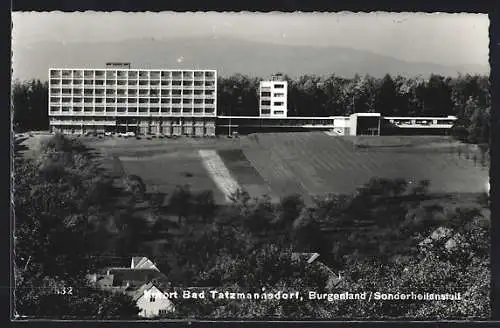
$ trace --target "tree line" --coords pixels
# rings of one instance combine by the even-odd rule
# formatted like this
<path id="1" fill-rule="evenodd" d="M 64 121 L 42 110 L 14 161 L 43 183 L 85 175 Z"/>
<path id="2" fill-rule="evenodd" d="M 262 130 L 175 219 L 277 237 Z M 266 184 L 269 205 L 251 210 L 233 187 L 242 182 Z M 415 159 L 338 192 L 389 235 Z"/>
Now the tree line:
<path id="1" fill-rule="evenodd" d="M 419 77 L 386 76 L 382 78 L 367 76 L 362 77 L 358 75 L 352 78 L 343 78 L 333 74 L 328 76 L 306 75 L 293 79 L 285 75 L 284 80 L 288 81 L 288 108 L 290 116 L 324 116 L 347 115 L 357 112 L 378 112 L 387 116 L 441 116 L 454 115 L 459 118 L 453 133 L 462 140 L 474 143 L 487 143 L 489 139 L 489 126 L 491 106 L 488 77 L 479 75 L 461 75 L 455 78 L 433 75 L 426 79 Z M 14 127 L 16 131 L 43 130 L 48 129 L 48 83 L 37 80 L 23 82 L 15 80 L 13 87 Z M 260 78 L 253 78 L 240 74 L 227 77 L 219 77 L 217 90 L 218 104 L 218 114 L 226 115 L 253 116 L 258 115 L 259 101 L 258 91 Z"/>
<path id="2" fill-rule="evenodd" d="M 102 170 L 90 151 L 75 139 L 56 135 L 42 142 L 33 157 L 15 156 L 15 234 L 16 310 L 19 314 L 48 318 L 135 318 L 139 310 L 127 295 L 105 293 L 91 287 L 84 276 L 101 268 L 129 263 L 131 256 L 148 256 L 169 279 L 156 282 L 161 289 L 217 286 L 223 290 L 243 292 L 290 290 L 329 292 L 336 290 L 362 291 L 423 292 L 460 291 L 465 299 L 461 302 L 384 301 L 370 302 L 357 300 L 341 302 L 306 301 L 174 300 L 177 312 L 167 315 L 175 318 L 220 319 L 387 318 L 443 319 L 484 318 L 489 317 L 489 215 L 486 195 L 470 208 L 448 208 L 428 195 L 429 181 L 411 185 L 403 179 L 390 180 L 374 178 L 352 194 L 317 196 L 313 205 L 307 207 L 300 195 L 289 195 L 276 204 L 265 196 L 253 199 L 243 190 L 236 191 L 228 206 L 216 206 L 211 192 L 192 192 L 188 186 L 180 186 L 169 195 L 147 187 L 139 176 L 128 176 L 117 159 L 111 172 Z M 292 254 L 316 252 L 329 270 L 293 259 Z M 334 289 L 327 284 L 333 273 L 341 277 Z M 72 296 L 57 292 L 72 287 Z"/>

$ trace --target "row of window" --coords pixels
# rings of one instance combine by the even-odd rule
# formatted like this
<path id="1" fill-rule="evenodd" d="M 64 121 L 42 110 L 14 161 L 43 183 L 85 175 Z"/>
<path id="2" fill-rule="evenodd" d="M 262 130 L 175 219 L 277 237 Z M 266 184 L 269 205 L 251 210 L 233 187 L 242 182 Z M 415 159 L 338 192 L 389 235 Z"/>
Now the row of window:
<path id="1" fill-rule="evenodd" d="M 213 80 L 208 81 L 184 80 L 161 80 L 163 81 L 157 80 L 87 80 L 55 79 L 51 79 L 50 82 L 51 86 L 68 85 L 83 85 L 94 86 L 92 85 L 101 86 L 138 86 L 136 85 L 143 86 L 195 86 L 199 87 L 208 86 L 215 86 L 215 81 Z"/>
<path id="2" fill-rule="evenodd" d="M 454 120 L 406 120 L 390 120 L 391 123 L 405 125 L 417 124 L 418 125 L 424 125 L 443 124 L 453 124 Z"/>
<path id="3" fill-rule="evenodd" d="M 159 125 L 180 124 L 199 126 L 205 125 L 206 126 L 215 126 L 213 119 L 209 121 L 201 118 L 190 119 L 189 117 L 184 117 L 181 121 L 181 118 L 177 117 L 162 118 L 158 119 L 151 120 L 142 118 L 124 117 L 113 118 L 96 116 L 91 118 L 84 116 L 74 116 L 68 119 L 68 118 L 64 116 L 58 117 L 50 117 L 48 122 L 55 124 L 78 124 L 96 122 L 113 122 L 119 124 L 131 124 L 150 125 L 155 126 Z"/>
<path id="4" fill-rule="evenodd" d="M 183 89 L 175 90 L 157 90 L 153 89 L 147 90 L 124 90 L 106 89 L 108 90 L 99 89 L 93 90 L 95 89 L 64 89 L 60 90 L 56 89 L 51 89 L 50 91 L 51 95 L 81 95 L 82 93 L 85 95 L 112 95 L 127 96 L 125 95 L 134 96 L 149 96 L 147 95 L 155 96 L 184 95 L 207 96 L 214 96 L 214 90 L 181 90 Z"/>
<path id="5" fill-rule="evenodd" d="M 63 70 L 58 70 L 54 69 L 50 71 L 50 77 L 74 77 L 79 78 L 83 77 L 88 78 L 100 77 L 113 78 L 153 78 L 151 79 L 160 78 L 215 78 L 215 72 L 211 71 L 151 71 L 129 70 Z"/>
<path id="6" fill-rule="evenodd" d="M 260 111 L 262 115 L 267 115 L 271 114 L 271 111 L 268 109 L 264 109 Z M 273 115 L 284 115 L 284 111 L 282 110 L 275 110 L 277 111 L 273 111 Z"/>
<path id="7" fill-rule="evenodd" d="M 271 105 L 271 101 L 269 100 L 262 100 L 261 103 L 262 106 L 269 106 Z M 280 101 L 275 101 L 274 103 L 273 101 L 273 106 L 283 106 L 284 104 L 284 102 Z"/>
<path id="8" fill-rule="evenodd" d="M 261 92 L 261 97 L 271 97 L 271 92 Z M 276 97 L 283 97 L 286 95 L 283 93 L 274 93 L 273 96 Z"/>
<path id="9" fill-rule="evenodd" d="M 268 85 L 270 84 L 266 85 L 261 84 L 260 87 L 261 90 L 264 91 L 270 90 L 271 88 L 278 89 L 283 89 L 285 88 L 285 84 L 283 83 L 275 83 L 277 84 Z"/>
<path id="10" fill-rule="evenodd" d="M 149 107 L 151 108 L 134 107 L 71 107 L 51 108 L 51 113 L 67 112 L 71 112 L 73 113 L 77 112 L 100 113 L 106 112 L 107 113 L 116 113 L 114 112 L 122 113 L 126 112 L 131 113 L 156 113 L 160 112 L 165 113 L 185 113 L 210 114 L 214 114 L 215 110 L 214 108 L 207 108 L 179 107 L 163 106 L 161 107 Z"/>
<path id="11" fill-rule="evenodd" d="M 58 110 L 61 108 L 64 110 L 70 110 L 72 107 L 76 110 L 83 107 L 87 109 L 97 108 L 95 110 L 100 110 L 105 107 L 112 109 L 117 107 L 130 108 L 154 108 L 163 107 L 167 108 L 173 106 L 171 107 L 188 108 L 201 108 L 214 109 L 216 105 L 212 104 L 205 104 L 183 103 L 140 103 L 142 104 L 134 103 L 130 104 L 120 103 L 102 103 L 98 104 L 80 103 L 72 105 L 62 103 L 64 104 L 51 104 L 50 106 L 51 110 Z"/>
<path id="12" fill-rule="evenodd" d="M 138 103 L 142 104 L 155 103 L 166 103 L 181 104 L 179 103 L 190 104 L 192 103 L 197 104 L 214 104 L 215 100 L 212 98 L 199 99 L 187 98 L 59 98 L 51 97 L 50 100 L 51 104 L 64 103 L 129 103 Z"/>

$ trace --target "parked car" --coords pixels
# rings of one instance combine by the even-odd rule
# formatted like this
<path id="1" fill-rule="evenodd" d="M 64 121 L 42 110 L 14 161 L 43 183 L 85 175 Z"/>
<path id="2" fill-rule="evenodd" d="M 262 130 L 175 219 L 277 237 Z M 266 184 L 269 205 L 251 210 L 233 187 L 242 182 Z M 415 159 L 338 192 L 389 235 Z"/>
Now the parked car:
<path id="1" fill-rule="evenodd" d="M 126 136 L 135 137 L 136 136 L 135 132 L 126 132 Z"/>
<path id="2" fill-rule="evenodd" d="M 105 136 L 112 136 L 112 132 L 105 132 Z"/>

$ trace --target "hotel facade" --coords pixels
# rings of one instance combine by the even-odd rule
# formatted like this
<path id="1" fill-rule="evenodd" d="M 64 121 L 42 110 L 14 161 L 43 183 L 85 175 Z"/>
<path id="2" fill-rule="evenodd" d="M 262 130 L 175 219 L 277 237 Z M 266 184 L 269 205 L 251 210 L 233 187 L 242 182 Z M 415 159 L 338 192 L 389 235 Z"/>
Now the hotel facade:
<path id="1" fill-rule="evenodd" d="M 98 132 L 133 132 L 141 134 L 185 135 L 208 136 L 215 135 L 217 76 L 216 70 L 173 70 L 131 69 L 129 64 L 108 64 L 104 69 L 54 68 L 49 70 L 49 123 L 52 132 L 75 133 Z"/>
<path id="2" fill-rule="evenodd" d="M 287 109 L 287 83 L 279 73 L 259 83 L 259 116 L 226 116 L 217 114 L 217 71 L 210 70 L 131 69 L 129 63 L 108 63 L 104 69 L 68 68 L 49 68 L 49 122 L 51 132 L 60 132 L 68 134 L 103 133 L 107 132 L 118 133 L 132 132 L 143 135 L 210 136 L 239 133 L 301 131 L 326 131 L 334 135 L 344 136 L 394 134 L 447 134 L 457 117 L 384 117 L 377 113 L 357 113 L 347 116 L 307 117 L 289 117 Z"/>

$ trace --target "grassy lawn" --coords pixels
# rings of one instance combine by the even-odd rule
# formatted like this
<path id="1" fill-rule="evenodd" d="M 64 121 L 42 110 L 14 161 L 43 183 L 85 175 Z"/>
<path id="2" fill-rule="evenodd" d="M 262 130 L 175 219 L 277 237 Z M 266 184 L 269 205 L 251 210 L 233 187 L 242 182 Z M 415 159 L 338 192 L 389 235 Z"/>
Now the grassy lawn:
<path id="1" fill-rule="evenodd" d="M 336 193 L 352 192 L 373 177 L 404 178 L 413 181 L 427 179 L 431 181 L 431 192 L 442 193 L 482 193 L 489 176 L 488 170 L 462 155 L 458 155 L 455 144 L 446 137 L 393 137 L 332 137 L 320 132 L 307 133 L 274 133 L 243 136 L 237 139 L 220 138 L 208 139 L 194 139 L 190 138 L 139 140 L 132 138 L 108 138 L 92 140 L 88 144 L 102 154 L 105 162 L 116 156 L 121 160 L 127 173 L 140 175 L 149 186 L 156 185 L 161 191 L 169 193 L 179 184 L 190 184 L 193 190 L 213 190 L 218 202 L 224 202 L 224 196 L 203 166 L 198 150 L 205 149 L 216 151 L 235 180 L 254 197 L 267 193 L 275 199 L 294 193 L 300 193 L 306 200 L 313 196 L 331 192 Z"/>
<path id="2" fill-rule="evenodd" d="M 431 181 L 431 192 L 444 193 L 478 193 L 484 191 L 485 184 L 489 176 L 488 170 L 470 160 L 460 157 L 453 151 L 427 149 L 422 147 L 415 149 L 411 146 L 399 147 L 395 149 L 379 148 L 357 149 L 349 139 L 338 137 L 331 137 L 321 133 L 299 133 L 277 134 L 262 134 L 253 139 L 255 146 L 245 150 L 245 155 L 261 175 L 279 195 L 295 190 L 301 191 L 304 196 L 329 192 L 338 193 L 352 192 L 373 177 L 396 178 L 403 178 L 414 181 L 427 179 Z M 436 143 L 439 138 L 413 137 L 414 138 L 403 138 L 405 142 L 414 139 L 413 144 L 423 145 L 430 142 Z M 387 137 L 385 142 L 381 142 L 382 146 L 389 144 L 395 145 L 402 140 L 398 137 L 392 140 Z"/>
<path id="3" fill-rule="evenodd" d="M 226 166 L 231 173 L 234 179 L 236 179 L 241 187 L 249 193 L 251 197 L 258 197 L 265 194 L 269 195 L 273 199 L 277 199 L 277 195 L 273 193 L 263 178 L 259 174 L 246 157 L 244 153 L 241 149 L 230 149 L 226 150 L 219 150 L 218 153 Z"/>

